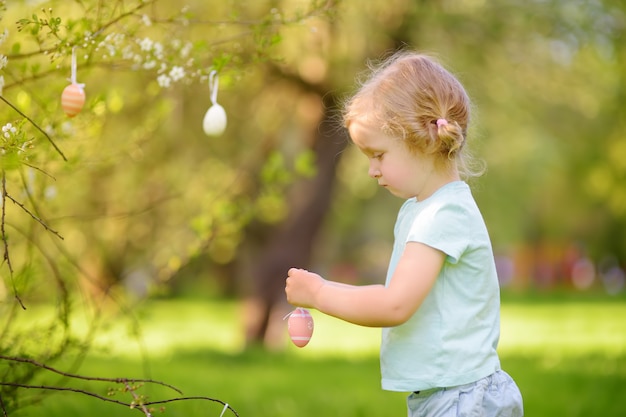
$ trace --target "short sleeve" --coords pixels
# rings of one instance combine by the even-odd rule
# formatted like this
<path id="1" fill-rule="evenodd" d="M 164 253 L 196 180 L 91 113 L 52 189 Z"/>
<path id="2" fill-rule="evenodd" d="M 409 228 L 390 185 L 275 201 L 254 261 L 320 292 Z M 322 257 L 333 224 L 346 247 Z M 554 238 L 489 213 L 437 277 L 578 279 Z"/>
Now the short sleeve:
<path id="1" fill-rule="evenodd" d="M 422 210 L 415 218 L 407 235 L 406 242 L 417 242 L 422 243 L 441 251 L 450 257 L 451 263 L 457 263 L 460 257 L 469 246 L 471 237 L 470 228 L 470 219 L 466 209 L 462 206 L 446 201 L 429 205 Z"/>

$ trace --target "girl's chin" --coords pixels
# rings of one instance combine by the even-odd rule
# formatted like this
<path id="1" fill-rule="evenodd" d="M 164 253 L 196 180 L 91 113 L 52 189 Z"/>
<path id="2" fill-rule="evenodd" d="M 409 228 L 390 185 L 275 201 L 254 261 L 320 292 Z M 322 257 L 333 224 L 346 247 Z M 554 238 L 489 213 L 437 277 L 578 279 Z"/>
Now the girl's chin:
<path id="1" fill-rule="evenodd" d="M 383 187 L 394 196 L 399 198 L 406 199 L 411 198 L 412 196 L 398 190 L 395 190 L 388 187 Z"/>

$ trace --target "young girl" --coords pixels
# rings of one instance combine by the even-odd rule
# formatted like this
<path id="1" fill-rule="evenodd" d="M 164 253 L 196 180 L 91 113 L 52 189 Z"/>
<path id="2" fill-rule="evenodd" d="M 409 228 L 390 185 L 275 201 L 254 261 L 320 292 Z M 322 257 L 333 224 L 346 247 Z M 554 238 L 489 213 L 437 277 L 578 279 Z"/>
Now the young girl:
<path id="1" fill-rule="evenodd" d="M 472 174 L 464 151 L 470 112 L 470 100 L 458 80 L 430 57 L 404 51 L 393 56 L 377 69 L 347 104 L 344 115 L 345 124 L 353 141 L 369 160 L 369 175 L 394 195 L 406 200 L 400 209 L 394 230 L 395 239 L 385 285 L 353 286 L 329 281 L 316 274 L 300 269 L 290 268 L 286 282 L 286 297 L 292 305 L 314 308 L 324 313 L 355 324 L 382 328 L 381 360 L 382 388 L 386 390 L 410 392 L 407 402 L 410 416 L 523 416 L 522 396 L 513 380 L 501 368 L 496 350 L 499 336 L 499 286 L 488 232 L 468 186 L 460 177 Z"/>

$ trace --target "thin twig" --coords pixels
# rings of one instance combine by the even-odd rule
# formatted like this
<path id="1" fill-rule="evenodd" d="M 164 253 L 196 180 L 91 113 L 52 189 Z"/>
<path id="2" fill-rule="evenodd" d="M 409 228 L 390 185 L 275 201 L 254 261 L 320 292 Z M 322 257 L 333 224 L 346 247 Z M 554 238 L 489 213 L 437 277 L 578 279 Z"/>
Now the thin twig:
<path id="1" fill-rule="evenodd" d="M 139 379 L 117 378 L 93 377 L 86 376 L 64 372 L 34 360 L 26 358 L 3 356 L 5 355 L 0 355 L 0 360 L 4 360 L 30 364 L 69 378 L 84 380 L 117 383 L 121 384 L 134 383 L 149 383 L 163 386 L 172 389 L 182 395 L 182 391 L 172 385 L 162 382 L 150 379 Z"/>
<path id="2" fill-rule="evenodd" d="M 38 130 L 45 136 L 55 149 L 61 156 L 63 160 L 67 162 L 67 158 L 56 144 L 48 134 L 48 133 L 43 130 L 39 125 L 10 102 L 4 97 L 0 94 L 0 99 L 3 101 L 19 114 L 26 119 Z"/>
<path id="3" fill-rule="evenodd" d="M 0 382 L 0 386 L 8 386 L 20 388 L 36 389 L 73 392 L 83 394 L 89 396 L 108 402 L 124 406 L 133 409 L 135 404 L 113 399 L 82 389 L 65 387 L 42 385 L 34 385 L 6 382 Z M 181 401 L 200 400 L 216 402 L 222 404 L 228 409 L 237 417 L 239 417 L 237 411 L 224 401 L 209 397 L 199 396 L 193 396 L 189 397 L 180 397 L 164 400 L 144 402 L 142 409 L 137 409 L 142 412 L 147 413 L 146 416 L 151 416 L 146 407 L 154 405 L 163 404 Z"/>
<path id="4" fill-rule="evenodd" d="M 6 262 L 11 280 L 14 296 L 23 310 L 27 309 L 20 297 L 14 280 L 13 268 L 10 260 L 8 239 L 5 228 L 6 222 L 6 198 L 8 197 L 6 189 L 6 172 L 2 170 L 1 188 L 0 192 L 1 196 L 1 206 L 2 204 L 0 227 L 0 235 L 1 233 L 4 249 L 2 264 Z"/>
<path id="5" fill-rule="evenodd" d="M 121 401 L 109 398 L 86 390 L 75 388 L 55 386 L 39 385 L 33 385 L 17 383 L 7 382 L 0 382 L 0 386 L 8 386 L 20 388 L 39 389 L 45 390 L 62 391 L 67 391 L 79 393 L 86 395 L 91 396 L 104 401 L 114 403 L 128 407 L 131 407 L 132 404 Z"/>
<path id="6" fill-rule="evenodd" d="M 2 170 L 2 182 L 1 196 L 2 208 L 0 228 L 0 233 L 1 233 L 4 246 L 3 263 L 6 262 L 11 276 L 13 275 L 13 269 L 10 260 L 9 251 L 8 240 L 5 229 L 6 211 L 6 200 L 7 196 L 6 185 L 6 174 L 4 170 Z"/>
<path id="7" fill-rule="evenodd" d="M 0 394 L 0 408 L 2 409 L 4 417 L 8 417 L 8 414 L 5 407 L 4 403 L 2 399 L 2 397 Z"/>
<path id="8" fill-rule="evenodd" d="M 63 241 L 64 237 L 59 234 L 60 233 L 51 228 L 41 219 L 25 207 L 25 205 L 14 199 L 11 195 L 7 194 L 3 194 L 3 201 L 5 196 L 9 199 L 15 204 L 17 205 L 39 223 L 48 231 L 54 234 Z"/>
<path id="9" fill-rule="evenodd" d="M 127 383 L 125 383 L 125 385 L 126 389 L 130 392 L 133 398 L 133 400 L 132 404 L 134 405 L 139 405 L 139 406 L 144 414 L 148 417 L 152 417 L 152 415 L 146 406 L 145 402 L 142 400 L 140 396 L 136 394 L 135 390 Z M 130 406 L 133 407 L 132 405 Z"/>
<path id="10" fill-rule="evenodd" d="M 125 13 L 122 13 L 114 19 L 113 19 L 94 31 L 94 37 L 98 35 L 105 30 L 111 26 L 127 17 L 135 14 L 135 13 L 143 8 L 155 3 L 158 0 L 148 0 L 143 2 L 138 5 L 133 9 Z"/>
<path id="11" fill-rule="evenodd" d="M 189 397 L 185 397 L 175 398 L 164 400 L 146 402 L 145 405 L 149 406 L 152 405 L 162 404 L 180 401 L 199 400 L 210 401 L 222 404 L 230 410 L 235 416 L 239 417 L 239 414 L 227 403 L 221 400 L 216 399 L 208 397 L 200 396 L 193 396 Z"/>
<path id="12" fill-rule="evenodd" d="M 52 175 L 44 170 L 38 167 L 28 163 L 24 162 L 22 162 L 24 165 L 32 169 L 40 172 L 53 180 L 57 181 L 56 180 L 56 178 Z"/>

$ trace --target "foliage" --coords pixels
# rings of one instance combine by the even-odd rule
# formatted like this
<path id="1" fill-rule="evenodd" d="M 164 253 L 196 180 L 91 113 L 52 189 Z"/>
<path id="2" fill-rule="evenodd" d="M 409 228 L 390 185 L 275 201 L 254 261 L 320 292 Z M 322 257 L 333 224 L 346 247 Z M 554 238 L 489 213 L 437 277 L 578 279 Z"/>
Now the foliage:
<path id="1" fill-rule="evenodd" d="M 179 204 L 180 213 L 196 218 L 197 250 L 219 234 L 222 224 L 229 235 L 228 218 L 244 222 L 254 215 L 256 202 L 246 194 L 250 167 L 234 165 L 237 155 L 212 155 L 195 151 L 201 143 L 179 144 L 170 142 L 178 135 L 167 129 L 165 122 L 182 127 L 173 117 L 175 108 L 184 105 L 177 96 L 189 93 L 175 86 L 205 83 L 211 70 L 219 72 L 227 86 L 239 81 L 249 66 L 273 58 L 271 50 L 280 36 L 280 27 L 301 22 L 326 12 L 328 4 L 312 2 L 308 11 L 296 11 L 290 17 L 273 8 L 239 6 L 233 9 L 212 7 L 213 20 L 200 19 L 206 5 L 187 6 L 178 11 L 168 2 L 150 0 L 134 2 L 83 2 L 79 8 L 62 3 L 17 20 L 17 39 L 13 41 L 6 30 L 4 44 L 12 51 L 3 56 L 8 64 L 3 70 L 5 113 L 19 118 L 5 125 L 3 131 L 3 170 L 8 184 L 2 195 L 6 198 L 26 192 L 34 207 L 19 206 L 36 216 L 44 201 L 57 203 L 58 211 L 48 210 L 55 215 L 74 216 L 80 214 L 63 211 L 65 207 L 81 207 L 80 216 L 108 216 L 133 217 L 125 231 L 135 240 L 144 240 L 137 216 L 179 198 L 180 191 L 171 189 L 186 181 L 188 189 L 207 188 L 205 202 L 200 204 L 201 212 L 187 214 Z M 85 81 L 88 100 L 82 114 L 74 120 L 68 120 L 60 111 L 58 97 L 63 84 L 58 75 L 70 73 L 69 62 L 73 50 L 77 52 L 78 81 Z M 265 170 L 282 171 L 282 179 L 263 176 L 261 184 L 273 189 L 288 182 L 293 175 L 289 167 L 276 165 L 271 157 Z M 179 264 L 175 257 L 189 257 L 189 252 L 164 250 L 156 264 L 162 278 L 172 273 L 167 264 Z M 110 187 L 134 194 L 133 202 L 112 202 L 118 192 L 104 200 L 101 187 Z M 116 232 L 108 239 L 89 244 L 127 247 L 131 244 Z M 195 173 L 202 172 L 203 176 L 182 176 L 180 163 L 195 165 Z M 163 230 L 174 244 L 181 242 L 172 231 Z M 90 240 L 90 230 L 83 230 L 79 239 Z M 20 187 L 19 177 L 27 177 L 26 184 Z M 189 129 L 186 134 L 198 135 L 198 129 Z M 52 143 L 52 147 L 41 141 L 42 135 Z M 189 239 L 189 231 L 186 227 L 182 239 Z M 77 256 L 86 254 L 81 250 L 72 252 Z M 251 164 L 260 163 L 256 154 Z M 206 179 L 214 174 L 215 184 Z M 16 222 L 11 212 L 8 221 Z M 49 222 L 38 216 L 44 226 Z M 170 164 L 165 159 L 178 158 Z M 142 123 L 129 124 L 139 118 Z M 59 159 L 68 162 L 59 166 Z"/>
<path id="2" fill-rule="evenodd" d="M 77 368 L 103 321 L 102 312 L 112 307 L 127 313 L 126 301 L 161 289 L 188 260 L 207 252 L 216 262 L 228 262 L 242 238 L 242 228 L 253 219 L 275 223 L 285 214 L 283 189 L 296 177 L 313 175 L 315 169 L 308 153 L 296 149 L 291 161 L 265 157 L 273 148 L 257 153 L 237 142 L 242 135 L 238 107 L 243 105 L 236 92 L 258 80 L 261 65 L 281 59 L 276 49 L 287 27 L 306 28 L 313 21 L 326 19 L 335 3 L 315 0 L 308 2 L 190 2 L 184 7 L 169 0 L 51 1 L 32 6 L 27 2 L 2 2 L 0 48 L 0 115 L 4 121 L 0 141 L 2 262 L 0 269 L 1 356 L 25 357 L 47 365 L 67 355 L 77 358 L 71 368 Z M 232 132 L 219 139 L 203 137 L 200 121 L 210 103 L 203 87 L 212 71 L 219 74 L 222 88 L 219 100 L 227 110 Z M 19 387 L 36 377 L 42 367 L 7 368 L 2 379 L 6 384 L 0 392 L 4 411 L 29 404 L 19 400 Z M 59 96 L 69 82 L 84 84 L 87 100 L 80 114 L 71 119 L 63 113 Z M 57 313 L 37 323 L 28 333 L 16 323 L 39 302 L 57 304 Z M 91 325 L 86 333 L 77 336 L 69 324 L 78 304 Z M 121 291 L 122 282 L 130 292 Z M 269 134 L 261 129 L 260 138 Z"/>

